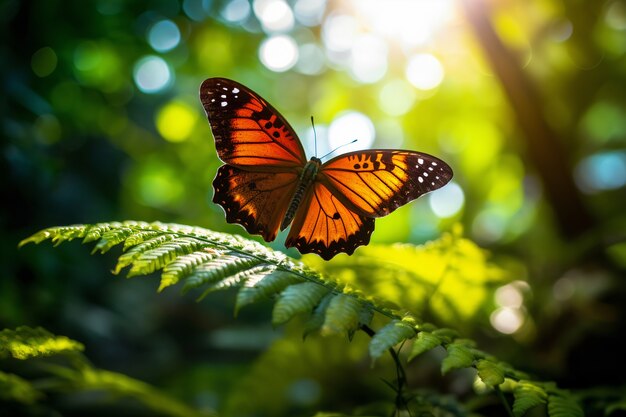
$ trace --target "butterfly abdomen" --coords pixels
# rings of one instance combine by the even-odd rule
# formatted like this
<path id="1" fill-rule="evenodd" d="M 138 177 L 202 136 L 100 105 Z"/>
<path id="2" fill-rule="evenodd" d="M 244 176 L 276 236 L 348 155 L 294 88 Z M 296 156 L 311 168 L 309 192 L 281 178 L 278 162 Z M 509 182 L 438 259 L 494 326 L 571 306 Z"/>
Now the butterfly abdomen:
<path id="1" fill-rule="evenodd" d="M 291 223 L 302 200 L 307 191 L 315 179 L 319 171 L 321 164 L 321 160 L 313 156 L 310 161 L 307 162 L 300 176 L 297 188 L 291 200 L 281 224 L 281 230 L 284 230 Z"/>

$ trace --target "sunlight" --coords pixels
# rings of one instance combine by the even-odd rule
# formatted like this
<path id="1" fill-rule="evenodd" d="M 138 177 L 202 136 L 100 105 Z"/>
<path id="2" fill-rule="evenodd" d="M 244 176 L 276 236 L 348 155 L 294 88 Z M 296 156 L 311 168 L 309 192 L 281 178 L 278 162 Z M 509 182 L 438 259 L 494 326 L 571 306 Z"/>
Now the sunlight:
<path id="1" fill-rule="evenodd" d="M 352 5 L 357 15 L 361 17 L 362 21 L 371 28 L 374 32 L 391 39 L 395 39 L 408 47 L 416 46 L 429 41 L 438 30 L 446 23 L 452 19 L 453 13 L 453 2 L 449 0 L 388 0 L 383 3 L 377 0 L 353 0 Z"/>
<path id="2" fill-rule="evenodd" d="M 490 319 L 491 324 L 498 332 L 505 334 L 512 334 L 518 331 L 524 323 L 525 318 L 521 309 L 506 307 L 500 307 L 491 314 Z"/>
<path id="3" fill-rule="evenodd" d="M 289 36 L 283 35 L 273 36 L 265 40 L 261 45 L 259 52 L 260 60 L 267 68 L 276 72 L 283 72 L 289 69 L 295 65 L 298 59 L 298 50 L 295 40 Z"/>
<path id="4" fill-rule="evenodd" d="M 346 153 L 352 151 L 371 148 L 373 144 L 375 136 L 375 131 L 373 123 L 368 117 L 361 113 L 354 111 L 348 111 L 333 120 L 329 127 L 328 134 L 328 138 L 330 149 L 334 149 L 349 142 L 354 139 L 358 141 L 342 148 L 341 153 Z"/>
<path id="5" fill-rule="evenodd" d="M 258 18 L 266 32 L 286 32 L 292 29 L 294 25 L 294 15 L 289 5 L 283 0 L 255 0 L 253 4 L 253 9 L 255 14 Z"/>

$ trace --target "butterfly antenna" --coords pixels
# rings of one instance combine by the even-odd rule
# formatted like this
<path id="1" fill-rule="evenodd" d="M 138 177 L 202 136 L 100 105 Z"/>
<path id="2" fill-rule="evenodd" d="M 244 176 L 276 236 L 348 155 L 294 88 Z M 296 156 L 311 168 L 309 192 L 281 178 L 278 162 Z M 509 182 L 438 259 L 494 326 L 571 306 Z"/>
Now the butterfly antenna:
<path id="1" fill-rule="evenodd" d="M 314 139 L 315 153 L 316 158 L 317 156 L 317 143 L 316 132 L 314 122 L 314 118 L 315 117 L 311 116 L 311 121 L 314 134 Z"/>
<path id="2" fill-rule="evenodd" d="M 356 142 L 358 139 L 357 139 L 352 140 L 352 141 L 341 145 L 329 152 L 325 155 L 318 159 L 322 159 L 338 150 L 343 147 L 347 146 Z"/>

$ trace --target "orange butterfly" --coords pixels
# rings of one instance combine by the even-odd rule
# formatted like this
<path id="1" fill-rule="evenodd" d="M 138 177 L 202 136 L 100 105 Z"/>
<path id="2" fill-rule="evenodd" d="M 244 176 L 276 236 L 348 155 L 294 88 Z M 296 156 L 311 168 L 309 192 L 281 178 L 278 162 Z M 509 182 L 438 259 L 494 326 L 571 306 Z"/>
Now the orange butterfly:
<path id="1" fill-rule="evenodd" d="M 442 160 L 424 153 L 399 150 L 366 150 L 347 153 L 323 163 L 314 156 L 307 162 L 304 150 L 295 132 L 282 115 L 256 93 L 234 81 L 222 78 L 211 78 L 202 82 L 200 96 L 212 129 L 219 157 L 225 164 L 220 167 L 213 182 L 215 193 L 213 201 L 225 209 L 227 222 L 242 224 L 250 234 L 259 234 L 267 241 L 274 241 L 279 230 L 283 230 L 293 222 L 285 243 L 286 247 L 295 247 L 302 253 L 316 253 L 327 261 L 341 251 L 351 255 L 357 246 L 368 244 L 374 228 L 374 219 L 385 215 L 426 193 L 444 186 L 453 176 L 452 169 Z"/>

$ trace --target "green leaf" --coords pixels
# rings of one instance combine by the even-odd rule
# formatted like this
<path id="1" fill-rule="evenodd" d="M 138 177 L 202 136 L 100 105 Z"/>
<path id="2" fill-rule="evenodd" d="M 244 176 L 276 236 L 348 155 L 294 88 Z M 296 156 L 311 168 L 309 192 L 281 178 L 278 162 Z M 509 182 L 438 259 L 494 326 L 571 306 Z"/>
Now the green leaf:
<path id="1" fill-rule="evenodd" d="M 84 346 L 80 343 L 63 336 L 56 336 L 42 328 L 32 328 L 25 326 L 21 326 L 14 330 L 6 329 L 0 331 L 0 358 L 10 356 L 16 359 L 24 360 L 34 357 L 42 357 L 84 351 Z"/>
<path id="2" fill-rule="evenodd" d="M 516 386 L 513 392 L 514 397 L 513 412 L 516 417 L 521 417 L 525 415 L 527 411 L 539 405 L 546 404 L 547 400 L 547 394 L 542 387 L 530 381 L 522 380 Z"/>
<path id="3" fill-rule="evenodd" d="M 243 287 L 238 291 L 235 307 L 235 315 L 244 306 L 257 302 L 264 299 L 268 299 L 281 291 L 288 286 L 303 281 L 293 274 L 280 270 L 275 270 L 269 274 L 260 278 L 258 281 L 254 280 L 249 280 L 245 282 Z"/>
<path id="4" fill-rule="evenodd" d="M 179 256 L 190 254 L 198 249 L 202 246 L 202 242 L 197 239 L 190 237 L 180 237 L 172 240 L 153 249 L 141 253 L 137 258 L 133 260 L 131 268 L 127 274 L 128 278 L 140 275 L 146 275 L 163 268 Z"/>
<path id="5" fill-rule="evenodd" d="M 309 318 L 305 324 L 303 335 L 304 340 L 308 335 L 321 329 L 324 323 L 327 309 L 329 305 L 333 298 L 334 298 L 338 295 L 331 292 L 326 294 L 315 308 Z"/>
<path id="6" fill-rule="evenodd" d="M 418 334 L 413 344 L 412 349 L 407 360 L 410 361 L 416 357 L 442 344 L 442 342 L 440 338 L 432 333 L 422 331 L 418 333 Z"/>
<path id="7" fill-rule="evenodd" d="M 324 335 L 347 333 L 348 334 L 358 329 L 360 319 L 359 314 L 363 304 L 357 299 L 347 295 L 340 294 L 336 297 L 332 298 L 326 310 L 326 318 L 320 332 Z"/>
<path id="8" fill-rule="evenodd" d="M 180 256 L 163 268 L 160 284 L 158 291 L 162 291 L 166 287 L 173 285 L 192 274 L 195 269 L 200 265 L 204 264 L 219 256 L 219 252 L 215 251 L 201 250 L 186 255 Z"/>
<path id="9" fill-rule="evenodd" d="M 238 273 L 249 269 L 260 264 L 262 261 L 256 258 L 232 255 L 225 255 L 208 260 L 194 269 L 186 280 L 183 289 L 184 293 L 190 289 L 199 287 L 208 284 L 214 284 L 228 277 L 234 276 Z"/>
<path id="10" fill-rule="evenodd" d="M 446 346 L 447 353 L 448 355 L 443 359 L 441 367 L 442 374 L 446 374 L 452 370 L 471 367 L 474 360 L 474 356 L 472 353 L 471 348 L 464 344 L 455 343 L 451 343 Z"/>
<path id="11" fill-rule="evenodd" d="M 312 312 L 314 308 L 329 291 L 329 289 L 316 283 L 310 282 L 306 282 L 288 286 L 280 295 L 274 306 L 272 317 L 272 324 L 275 326 L 285 323 L 297 314 L 308 313 Z"/>
<path id="12" fill-rule="evenodd" d="M 16 375 L 5 373 L 0 370 L 0 400 L 9 401 L 13 401 L 29 405 L 34 403 L 43 397 L 43 393 L 34 388 L 30 382 Z"/>
<path id="13" fill-rule="evenodd" d="M 575 399 L 566 392 L 559 390 L 559 394 L 551 395 L 548 396 L 548 415 L 551 417 L 583 417 L 584 413 L 580 406 Z"/>
<path id="14" fill-rule="evenodd" d="M 414 321 L 408 317 L 402 320 L 393 320 L 388 324 L 379 330 L 373 337 L 369 345 L 369 351 L 372 358 L 376 359 L 383 355 L 387 350 L 400 343 L 415 336 L 416 333 Z"/>
<path id="15" fill-rule="evenodd" d="M 505 379 L 504 376 L 504 370 L 497 364 L 488 360 L 481 359 L 476 362 L 476 367 L 478 374 L 481 379 L 487 386 L 492 387 L 497 386 L 503 383 Z"/>

